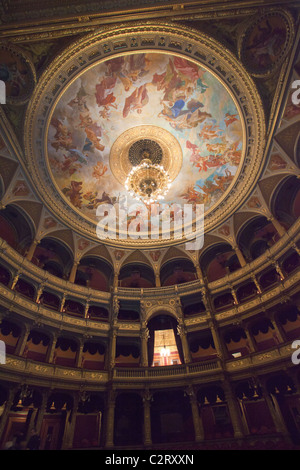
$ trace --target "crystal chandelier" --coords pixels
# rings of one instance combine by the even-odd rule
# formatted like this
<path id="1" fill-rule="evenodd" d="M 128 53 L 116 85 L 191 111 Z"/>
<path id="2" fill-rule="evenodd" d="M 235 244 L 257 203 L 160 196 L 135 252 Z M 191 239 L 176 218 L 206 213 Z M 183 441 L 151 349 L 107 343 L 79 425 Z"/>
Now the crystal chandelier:
<path id="1" fill-rule="evenodd" d="M 133 167 L 128 176 L 125 182 L 125 188 L 129 191 L 130 195 L 139 200 L 141 200 L 145 203 L 152 203 L 158 200 L 164 199 L 164 197 L 167 193 L 171 185 L 171 181 L 168 174 L 162 165 L 153 163 L 149 158 L 144 158 L 141 163 Z"/>
<path id="2" fill-rule="evenodd" d="M 163 346 L 160 350 L 160 356 L 163 357 L 169 357 L 170 355 L 170 349 L 165 346 L 165 339 L 163 334 L 163 341 L 164 345 Z"/>
<path id="3" fill-rule="evenodd" d="M 170 351 L 168 347 L 167 349 L 164 345 L 163 349 L 162 347 L 160 351 L 160 356 L 163 357 L 169 357 L 170 355 Z"/>

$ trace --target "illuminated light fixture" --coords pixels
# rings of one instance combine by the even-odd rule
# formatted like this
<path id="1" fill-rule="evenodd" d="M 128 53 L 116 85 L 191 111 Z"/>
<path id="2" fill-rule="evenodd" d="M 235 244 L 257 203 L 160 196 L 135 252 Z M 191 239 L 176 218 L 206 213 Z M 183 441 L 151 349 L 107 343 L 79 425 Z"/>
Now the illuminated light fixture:
<path id="1" fill-rule="evenodd" d="M 241 357 L 242 356 L 241 352 L 235 352 L 237 353 L 232 353 L 232 355 L 234 358 Z"/>
<path id="2" fill-rule="evenodd" d="M 171 185 L 171 181 L 168 174 L 162 165 L 153 163 L 149 158 L 144 158 L 140 163 L 132 168 L 125 182 L 125 187 L 134 198 L 142 201 L 147 204 L 163 199 L 169 190 Z"/>
<path id="3" fill-rule="evenodd" d="M 163 357 L 168 357 L 170 356 L 170 352 L 169 348 L 166 348 L 165 345 L 162 349 L 161 347 L 160 354 Z"/>
<path id="4" fill-rule="evenodd" d="M 168 348 L 166 348 L 165 344 L 164 345 L 161 349 L 160 352 L 160 356 L 163 357 L 169 357 L 170 355 L 170 349 Z M 166 341 L 165 340 L 163 336 L 164 342 Z"/>

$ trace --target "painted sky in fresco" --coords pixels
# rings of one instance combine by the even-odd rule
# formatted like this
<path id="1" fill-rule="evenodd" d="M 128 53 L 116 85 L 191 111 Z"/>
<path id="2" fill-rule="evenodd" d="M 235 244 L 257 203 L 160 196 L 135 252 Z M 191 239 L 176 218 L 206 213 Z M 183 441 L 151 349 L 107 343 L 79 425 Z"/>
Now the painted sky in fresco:
<path id="1" fill-rule="evenodd" d="M 172 133 L 181 145 L 183 156 L 182 168 L 165 199 L 166 203 L 203 203 L 206 211 L 216 203 L 231 184 L 237 172 L 242 154 L 242 127 L 236 106 L 229 93 L 217 79 L 209 72 L 183 57 L 161 53 L 139 53 L 114 58 L 93 66 L 74 81 L 60 98 L 53 113 L 49 127 L 47 144 L 49 165 L 55 182 L 70 203 L 89 217 L 96 220 L 96 209 L 100 203 L 117 203 L 127 192 L 110 171 L 109 158 L 111 146 L 122 133 L 135 126 L 148 125 L 158 126 Z"/>

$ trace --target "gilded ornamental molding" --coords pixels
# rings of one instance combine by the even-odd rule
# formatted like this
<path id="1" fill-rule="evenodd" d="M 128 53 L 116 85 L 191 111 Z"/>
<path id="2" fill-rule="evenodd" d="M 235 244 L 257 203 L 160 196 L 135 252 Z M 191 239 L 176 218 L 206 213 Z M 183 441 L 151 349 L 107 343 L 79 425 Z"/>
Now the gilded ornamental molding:
<path id="1" fill-rule="evenodd" d="M 231 188 L 217 205 L 207 212 L 205 219 L 205 228 L 207 232 L 229 218 L 245 200 L 259 178 L 265 157 L 265 121 L 262 103 L 258 92 L 252 80 L 236 58 L 227 50 L 213 39 L 189 28 L 167 24 L 158 24 L 146 23 L 142 25 L 134 24 L 95 32 L 82 39 L 78 40 L 58 56 L 43 74 L 36 87 L 26 114 L 24 133 L 25 137 L 25 163 L 28 168 L 34 186 L 48 209 L 56 214 L 60 221 L 78 233 L 96 242 L 95 223 L 85 217 L 68 204 L 65 198 L 60 195 L 50 175 L 45 156 L 45 140 L 53 107 L 61 95 L 74 80 L 88 68 L 107 59 L 131 52 L 160 51 L 185 57 L 204 67 L 217 77 L 230 93 L 238 108 L 244 124 L 243 158 L 238 177 Z M 134 247 L 150 248 L 156 245 L 156 240 L 139 240 L 134 240 Z M 105 242 L 110 246 L 120 245 L 120 240 L 109 240 Z M 125 248 L 131 248 L 132 242 L 126 239 L 121 241 Z M 178 240 L 168 240 L 168 244 L 179 244 Z M 165 241 L 159 240 L 160 246 Z"/>

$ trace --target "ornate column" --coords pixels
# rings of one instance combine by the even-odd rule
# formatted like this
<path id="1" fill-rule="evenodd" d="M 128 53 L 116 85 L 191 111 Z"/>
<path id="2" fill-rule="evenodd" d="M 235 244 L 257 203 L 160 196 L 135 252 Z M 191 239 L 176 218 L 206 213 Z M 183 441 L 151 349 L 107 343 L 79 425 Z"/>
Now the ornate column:
<path id="1" fill-rule="evenodd" d="M 225 394 L 225 399 L 227 403 L 230 415 L 234 433 L 234 437 L 239 438 L 244 437 L 244 433 L 242 424 L 242 420 L 239 405 L 233 392 L 230 382 L 226 378 L 223 383 L 223 387 Z"/>
<path id="2" fill-rule="evenodd" d="M 116 345 L 116 341 L 118 328 L 116 324 L 113 324 L 110 330 L 109 343 L 109 348 L 107 358 L 107 369 L 111 370 L 114 368 L 115 364 Z"/>
<path id="3" fill-rule="evenodd" d="M 16 355 L 21 356 L 23 355 L 27 341 L 29 333 L 30 333 L 30 327 L 26 325 L 23 333 L 20 337 L 17 344 L 15 352 Z"/>
<path id="4" fill-rule="evenodd" d="M 58 337 L 56 333 L 54 336 L 53 334 L 52 342 L 48 349 L 46 358 L 46 362 L 51 363 L 52 363 L 54 355 L 56 343 L 57 343 L 57 339 Z"/>
<path id="5" fill-rule="evenodd" d="M 296 244 L 297 243 L 293 243 L 292 246 L 293 248 L 300 257 L 300 250 Z"/>
<path id="6" fill-rule="evenodd" d="M 259 284 L 255 275 L 256 274 L 251 274 L 251 278 L 255 285 L 259 294 L 263 293 L 262 292 L 261 288 Z"/>
<path id="7" fill-rule="evenodd" d="M 119 283 L 119 271 L 114 271 L 114 275 L 113 286 L 114 289 L 118 287 Z"/>
<path id="8" fill-rule="evenodd" d="M 107 402 L 107 406 L 106 410 L 107 414 L 106 419 L 106 436 L 105 447 L 108 448 L 112 448 L 114 445 L 114 419 L 115 411 L 116 391 L 111 389 L 108 393 Z"/>
<path id="9" fill-rule="evenodd" d="M 148 367 L 148 347 L 149 331 L 147 327 L 145 326 L 144 325 L 141 329 L 140 333 L 141 343 L 141 367 Z"/>
<path id="10" fill-rule="evenodd" d="M 19 279 L 21 273 L 18 271 L 15 275 L 12 280 L 11 286 L 11 290 L 14 290 L 17 283 Z"/>
<path id="11" fill-rule="evenodd" d="M 265 383 L 262 389 L 263 391 L 263 396 L 266 402 L 274 423 L 277 432 L 281 433 L 286 436 L 290 435 L 289 434 L 284 420 L 279 406 L 276 398 L 270 394 L 268 392 L 266 388 Z"/>
<path id="12" fill-rule="evenodd" d="M 155 286 L 157 287 L 161 287 L 160 275 L 159 273 L 155 273 Z"/>
<path id="13" fill-rule="evenodd" d="M 3 436 L 2 435 L 3 432 L 6 424 L 7 418 L 14 400 L 14 397 L 18 387 L 13 387 L 15 388 L 10 388 L 8 392 L 8 397 L 6 401 L 4 406 L 4 410 L 0 418 L 0 440 L 1 440 Z"/>
<path id="14" fill-rule="evenodd" d="M 40 434 L 42 423 L 47 406 L 47 402 L 50 391 L 46 390 L 48 391 L 42 392 L 42 401 L 38 411 L 36 422 L 35 426 L 38 434 Z"/>
<path id="15" fill-rule="evenodd" d="M 250 331 L 248 326 L 243 327 L 243 328 L 246 334 L 249 345 L 250 352 L 256 352 L 257 350 L 256 344 L 254 339 Z"/>
<path id="16" fill-rule="evenodd" d="M 69 275 L 69 282 L 70 282 L 74 283 L 76 275 L 77 269 L 79 263 L 78 261 L 74 261 L 74 262 Z"/>
<path id="17" fill-rule="evenodd" d="M 64 307 L 66 299 L 66 295 L 64 294 L 63 294 L 60 305 L 60 312 L 63 312 L 64 311 Z"/>
<path id="18" fill-rule="evenodd" d="M 142 394 L 143 405 L 144 419 L 144 435 L 143 442 L 145 446 L 151 446 L 152 444 L 151 427 L 151 407 L 152 395 L 148 389 L 146 389 Z"/>
<path id="19" fill-rule="evenodd" d="M 237 256 L 240 263 L 241 267 L 243 267 L 247 264 L 243 254 L 241 250 L 238 245 L 234 245 L 233 248 Z"/>
<path id="20" fill-rule="evenodd" d="M 39 303 L 41 295 L 42 295 L 44 287 L 44 284 L 40 284 L 40 285 L 37 290 L 36 295 L 36 300 L 35 298 L 36 303 Z"/>
<path id="21" fill-rule="evenodd" d="M 202 299 L 204 305 L 208 315 L 210 315 L 212 310 L 212 306 L 209 294 L 208 293 L 206 287 L 203 287 L 199 290 L 201 291 Z"/>
<path id="22" fill-rule="evenodd" d="M 238 303 L 238 300 L 235 289 L 231 286 L 230 285 L 231 293 L 231 294 L 234 300 L 234 304 L 237 305 L 238 305 L 239 301 Z"/>
<path id="23" fill-rule="evenodd" d="M 29 440 L 32 429 L 34 429 L 35 425 L 34 425 L 36 417 L 38 412 L 38 408 L 33 408 L 27 413 L 30 413 L 29 420 L 27 416 L 27 421 L 29 421 L 27 427 L 26 436 L 26 441 L 28 441 Z"/>
<path id="24" fill-rule="evenodd" d="M 85 306 L 84 317 L 84 318 L 88 318 L 89 317 L 88 313 L 90 304 L 89 302 L 89 298 L 86 302 Z"/>
<path id="25" fill-rule="evenodd" d="M 202 420 L 199 414 L 198 401 L 194 390 L 192 386 L 190 386 L 186 388 L 185 393 L 189 398 L 192 412 L 193 422 L 195 434 L 195 440 L 196 442 L 200 442 L 204 440 L 204 432 Z"/>
<path id="26" fill-rule="evenodd" d="M 270 319 L 271 323 L 273 326 L 275 331 L 275 335 L 273 334 L 275 339 L 278 343 L 282 343 L 286 342 L 286 335 L 283 329 L 279 323 L 279 322 L 276 321 L 274 312 L 272 312 L 270 316 L 271 317 Z"/>
<path id="27" fill-rule="evenodd" d="M 281 237 L 285 235 L 286 231 L 285 229 L 276 218 L 272 215 L 268 217 L 268 221 L 270 221 L 273 225 L 276 230 Z"/>
<path id="28" fill-rule="evenodd" d="M 197 277 L 203 285 L 205 283 L 202 271 L 199 265 L 200 264 L 194 264 L 196 271 Z"/>
<path id="29" fill-rule="evenodd" d="M 120 307 L 120 303 L 117 295 L 114 294 L 112 298 L 112 318 L 113 322 L 116 322 L 118 320 L 118 316 Z"/>
<path id="30" fill-rule="evenodd" d="M 26 255 L 26 259 L 29 261 L 31 261 L 34 254 L 35 250 L 37 246 L 40 242 L 40 240 L 34 239 L 29 248 Z"/>
<path id="31" fill-rule="evenodd" d="M 178 323 L 177 330 L 178 334 L 180 337 L 182 345 L 184 360 L 185 364 L 190 363 L 191 361 L 191 357 L 188 343 L 187 339 L 187 335 L 186 328 L 183 321 L 179 322 Z"/>
<path id="32" fill-rule="evenodd" d="M 221 338 L 220 338 L 216 323 L 210 313 L 210 317 L 208 320 L 208 324 L 211 331 L 214 343 L 217 353 L 218 357 L 222 360 L 227 356 L 226 350 L 223 345 L 222 342 Z"/>
<path id="33" fill-rule="evenodd" d="M 280 278 L 281 281 L 283 281 L 285 277 L 282 271 L 278 262 L 276 261 L 272 261 L 272 265 L 273 265 Z"/>
<path id="34" fill-rule="evenodd" d="M 79 346 L 79 347 L 76 354 L 76 362 L 75 367 L 79 367 L 79 369 L 82 365 L 82 356 L 84 344 L 83 340 L 81 340 Z"/>
<path id="35" fill-rule="evenodd" d="M 78 407 L 79 401 L 79 394 L 77 393 L 74 397 L 73 407 L 67 414 L 66 418 L 64 435 L 63 437 L 62 450 L 67 449 L 71 449 L 72 447 L 74 436 L 76 421 Z"/>

